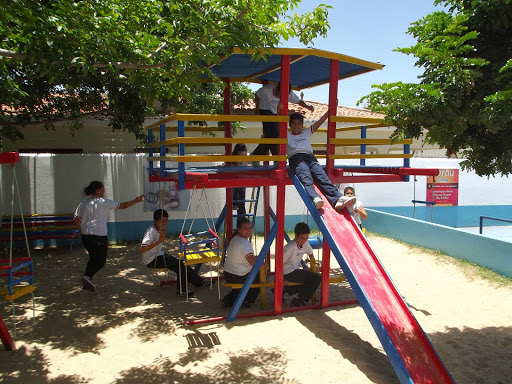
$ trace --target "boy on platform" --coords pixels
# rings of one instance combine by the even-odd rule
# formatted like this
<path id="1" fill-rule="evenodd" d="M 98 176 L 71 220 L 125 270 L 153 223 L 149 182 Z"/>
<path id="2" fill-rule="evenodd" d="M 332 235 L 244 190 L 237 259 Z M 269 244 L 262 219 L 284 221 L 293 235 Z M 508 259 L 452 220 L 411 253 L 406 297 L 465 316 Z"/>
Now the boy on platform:
<path id="1" fill-rule="evenodd" d="M 290 124 L 291 132 L 288 132 L 288 137 L 287 154 L 290 167 L 295 173 L 301 182 L 317 209 L 322 209 L 324 202 L 315 190 L 314 183 L 315 182 L 335 209 L 340 210 L 346 207 L 352 206 L 356 201 L 355 197 L 342 196 L 338 189 L 334 186 L 313 154 L 313 150 L 310 141 L 312 135 L 329 116 L 327 111 L 320 119 L 308 128 L 303 130 L 304 118 L 300 113 L 294 113 L 290 115 Z"/>

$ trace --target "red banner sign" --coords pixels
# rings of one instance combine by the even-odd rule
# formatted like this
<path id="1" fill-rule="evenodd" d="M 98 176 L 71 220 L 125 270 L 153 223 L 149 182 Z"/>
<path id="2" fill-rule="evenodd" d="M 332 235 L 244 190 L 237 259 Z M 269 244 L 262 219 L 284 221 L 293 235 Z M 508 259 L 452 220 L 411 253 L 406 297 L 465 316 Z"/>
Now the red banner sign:
<path id="1" fill-rule="evenodd" d="M 439 169 L 440 172 L 438 176 L 428 176 L 427 181 L 426 200 L 435 202 L 437 206 L 458 206 L 459 169 Z"/>

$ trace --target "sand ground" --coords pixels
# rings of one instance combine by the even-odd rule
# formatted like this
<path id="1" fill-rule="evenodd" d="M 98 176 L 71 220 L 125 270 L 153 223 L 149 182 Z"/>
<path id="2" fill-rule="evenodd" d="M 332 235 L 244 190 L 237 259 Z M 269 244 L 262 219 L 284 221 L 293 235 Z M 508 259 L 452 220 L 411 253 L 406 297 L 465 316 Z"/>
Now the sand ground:
<path id="1" fill-rule="evenodd" d="M 141 264 L 138 244 L 111 247 L 107 265 L 95 278 L 97 293 L 79 290 L 79 283 L 87 258 L 82 249 L 34 250 L 36 281 L 36 323 L 32 323 L 28 297 L 16 300 L 18 315 L 17 351 L 7 352 L 0 347 L 0 382 L 11 383 L 312 383 L 398 383 L 397 378 L 381 345 L 361 307 L 357 305 L 289 313 L 275 317 L 260 317 L 192 326 L 185 325 L 186 319 L 200 319 L 227 315 L 229 311 L 220 305 L 216 289 L 201 288 L 190 302 L 176 297 L 174 286 L 156 287 L 147 269 Z M 451 258 L 369 234 L 371 244 L 454 379 L 457 383 L 512 383 L 512 280 L 481 278 L 476 267 L 457 264 Z M 356 298 L 347 282 L 330 286 L 330 301 L 347 300 Z M 11 329 L 12 325 L 9 303 L 1 302 L 0 314 Z M 267 307 L 244 309 L 240 313 L 253 313 L 272 309 L 273 297 L 269 289 Z M 331 265 L 338 266 L 334 258 Z"/>

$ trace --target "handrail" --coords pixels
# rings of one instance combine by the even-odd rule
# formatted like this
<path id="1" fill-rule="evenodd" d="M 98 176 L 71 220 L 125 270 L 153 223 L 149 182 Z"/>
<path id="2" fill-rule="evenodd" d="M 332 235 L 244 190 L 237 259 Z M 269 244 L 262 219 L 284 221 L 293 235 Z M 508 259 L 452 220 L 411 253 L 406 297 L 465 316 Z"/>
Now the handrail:
<path id="1" fill-rule="evenodd" d="M 510 223 L 512 223 L 512 220 L 498 218 L 486 216 L 480 216 L 479 229 L 479 233 L 482 234 L 483 230 L 483 219 L 486 219 L 498 221 Z"/>
<path id="2" fill-rule="evenodd" d="M 151 129 L 159 127 L 163 124 L 173 121 L 212 121 L 223 122 L 246 121 L 271 122 L 289 122 L 289 116 L 273 115 L 233 115 L 211 114 L 176 113 L 149 125 L 144 129 L 147 131 Z"/>

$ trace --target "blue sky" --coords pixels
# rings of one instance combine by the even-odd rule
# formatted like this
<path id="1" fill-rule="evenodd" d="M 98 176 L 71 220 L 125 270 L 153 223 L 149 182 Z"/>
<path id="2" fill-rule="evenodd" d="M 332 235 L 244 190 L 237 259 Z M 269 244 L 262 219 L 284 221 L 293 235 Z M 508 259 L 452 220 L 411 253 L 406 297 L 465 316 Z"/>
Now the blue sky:
<path id="1" fill-rule="evenodd" d="M 373 91 L 370 85 L 396 81 L 409 82 L 417 82 L 417 77 L 422 71 L 414 66 L 415 58 L 392 50 L 398 47 L 407 47 L 416 43 L 415 39 L 406 33 L 411 23 L 440 8 L 433 5 L 433 0 L 393 0 L 389 1 L 377 0 L 322 0 L 304 0 L 296 12 L 301 13 L 311 10 L 319 4 L 331 5 L 328 20 L 331 27 L 326 38 L 319 38 L 314 41 L 313 48 L 321 49 L 347 55 L 374 62 L 378 62 L 385 65 L 384 69 L 380 71 L 375 71 L 357 76 L 339 82 L 338 95 L 339 105 L 350 107 L 356 107 L 357 100 Z M 304 90 L 304 99 L 322 102 L 328 102 L 328 89 L 326 85 Z M 299 48 L 304 46 L 297 40 L 282 41 L 281 47 Z M 250 87 L 257 89 L 256 84 Z"/>

